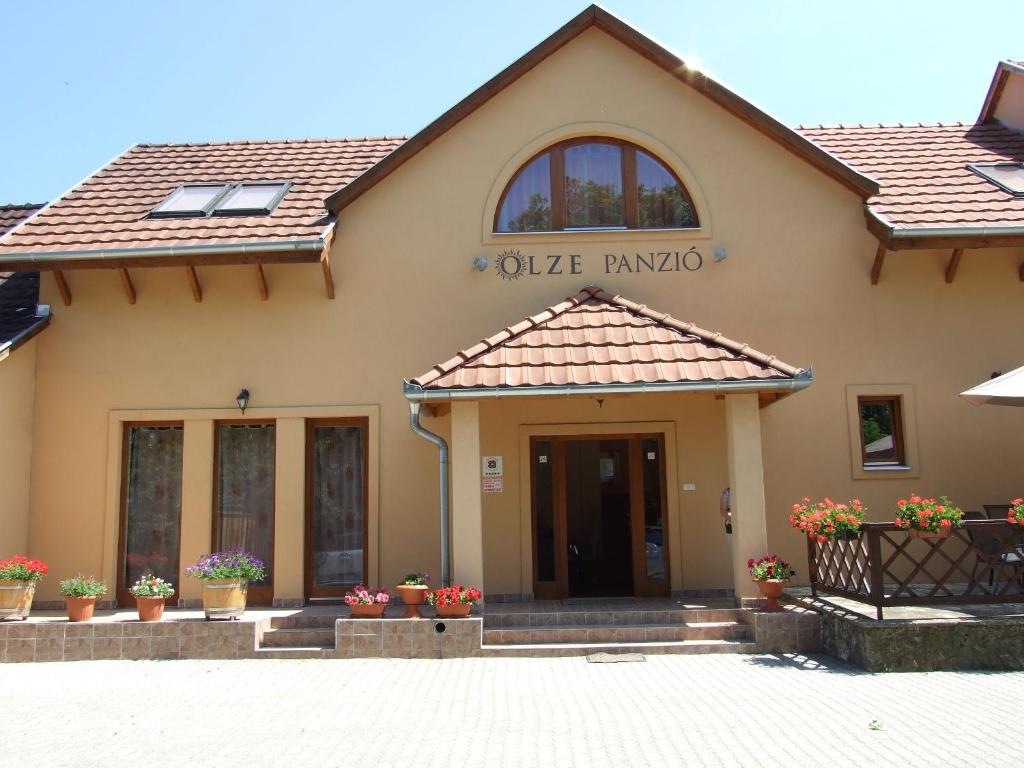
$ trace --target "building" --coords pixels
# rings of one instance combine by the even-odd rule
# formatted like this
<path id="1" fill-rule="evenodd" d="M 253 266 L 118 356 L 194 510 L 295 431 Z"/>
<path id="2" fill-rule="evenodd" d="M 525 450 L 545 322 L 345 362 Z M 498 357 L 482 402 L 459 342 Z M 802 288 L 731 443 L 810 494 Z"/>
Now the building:
<path id="1" fill-rule="evenodd" d="M 786 524 L 790 504 L 804 496 L 863 499 L 873 519 L 889 519 L 896 499 L 913 491 L 949 495 L 965 507 L 1019 495 L 1019 425 L 996 409 L 974 409 L 956 394 L 997 371 L 1020 365 L 1020 294 L 1024 270 L 1024 65 L 1001 62 L 977 123 L 966 125 L 789 128 L 615 17 L 592 6 L 413 137 L 135 146 L 0 238 L 0 270 L 41 273 L 41 304 L 54 307 L 50 327 L 0 363 L 0 390 L 29 422 L 2 435 L 7 478 L 0 551 L 26 551 L 49 562 L 55 577 L 89 572 L 117 585 L 117 599 L 145 568 L 173 579 L 187 601 L 200 597 L 183 568 L 211 549 L 244 545 L 271 563 L 271 577 L 250 592 L 250 602 L 287 605 L 336 596 L 354 582 L 392 584 L 408 571 L 449 572 L 453 579 L 482 587 L 488 599 L 725 591 L 750 596 L 745 560 L 772 550 L 802 567 L 804 543 Z M 732 548 L 718 510 L 724 488 L 731 488 Z M 450 526 L 442 526 L 440 487 L 448 488 Z M 57 599 L 57 578 L 41 585 L 40 600 Z"/>

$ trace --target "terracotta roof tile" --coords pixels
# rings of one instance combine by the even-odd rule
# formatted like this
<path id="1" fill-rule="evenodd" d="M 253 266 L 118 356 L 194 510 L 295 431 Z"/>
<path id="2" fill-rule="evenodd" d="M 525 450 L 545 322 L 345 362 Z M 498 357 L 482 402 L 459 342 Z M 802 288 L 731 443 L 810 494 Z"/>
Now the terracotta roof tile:
<path id="1" fill-rule="evenodd" d="M 65 250 L 88 250 L 264 241 L 270 242 L 320 238 L 331 221 L 322 202 L 327 195 L 348 183 L 404 142 L 402 138 L 385 137 L 356 139 L 319 139 L 188 144 L 135 145 L 12 234 L 0 240 L 0 254 Z M 276 209 L 268 216 L 147 219 L 147 214 L 183 182 L 239 182 L 249 180 L 284 180 L 294 182 Z"/>
<path id="2" fill-rule="evenodd" d="M 609 384 L 637 384 L 761 380 L 793 377 L 805 372 L 732 340 L 590 286 L 577 295 L 509 327 L 467 349 L 410 382 L 427 390 Z"/>
<path id="3" fill-rule="evenodd" d="M 994 123 L 957 125 L 802 127 L 801 133 L 865 174 L 878 181 L 881 187 L 880 194 L 868 200 L 869 209 L 895 228 L 999 227 L 1024 225 L 1024 198 L 1017 198 L 968 169 L 967 163 L 1024 162 L 1024 135 Z"/>

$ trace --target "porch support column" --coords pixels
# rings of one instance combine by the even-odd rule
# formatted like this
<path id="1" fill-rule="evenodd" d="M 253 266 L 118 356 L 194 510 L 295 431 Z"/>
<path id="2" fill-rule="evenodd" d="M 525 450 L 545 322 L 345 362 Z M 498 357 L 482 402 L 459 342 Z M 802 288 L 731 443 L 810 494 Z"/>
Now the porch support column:
<path id="1" fill-rule="evenodd" d="M 756 559 L 767 553 L 767 540 L 760 415 L 757 393 L 725 395 L 726 423 L 733 534 L 733 568 L 735 591 L 738 600 L 757 597 L 759 593 L 749 575 L 746 563 L 749 558 Z"/>
<path id="2" fill-rule="evenodd" d="M 301 418 L 278 418 L 276 422 L 275 511 L 274 542 L 273 605 L 281 607 L 300 607 L 304 601 L 305 465 L 305 420 Z"/>
<path id="3" fill-rule="evenodd" d="M 452 569 L 453 581 L 464 586 L 474 586 L 484 591 L 482 519 L 481 464 L 479 426 L 479 404 L 474 401 L 457 401 L 452 403 L 451 416 L 451 470 L 452 474 L 451 493 Z"/>
<path id="4" fill-rule="evenodd" d="M 194 564 L 205 554 L 211 552 L 213 510 L 214 424 L 210 419 L 184 420 L 182 468 L 180 561 L 177 588 L 179 598 L 194 606 L 202 597 L 201 581 L 185 577 L 183 569 Z"/>

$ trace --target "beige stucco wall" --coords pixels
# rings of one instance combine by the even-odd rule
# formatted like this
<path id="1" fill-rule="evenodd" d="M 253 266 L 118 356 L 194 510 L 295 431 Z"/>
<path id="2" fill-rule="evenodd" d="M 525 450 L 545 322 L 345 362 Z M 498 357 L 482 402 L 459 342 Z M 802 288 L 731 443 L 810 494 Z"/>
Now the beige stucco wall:
<path id="1" fill-rule="evenodd" d="M 865 230 L 861 202 L 854 194 L 595 29 L 560 50 L 343 211 L 331 253 L 338 299 L 325 300 L 319 265 L 267 266 L 270 301 L 260 302 L 252 268 L 200 268 L 204 300 L 194 304 L 182 269 L 133 271 L 139 303 L 127 305 L 116 273 L 96 270 L 70 274 L 75 304 L 61 308 L 52 279 L 43 280 L 43 297 L 60 317 L 39 344 L 30 553 L 50 560 L 56 575 L 103 571 L 117 548 L 108 522 L 118 474 L 108 437 L 113 411 L 182 412 L 202 422 L 206 410 L 230 409 L 241 386 L 250 389 L 253 408 L 305 408 L 314 417 L 340 406 L 379 408 L 379 512 L 370 535 L 379 578 L 386 585 L 412 569 L 438 573 L 437 449 L 411 434 L 400 382 L 513 322 L 593 283 L 815 370 L 815 385 L 761 411 L 768 545 L 803 569 L 803 542 L 785 526 L 789 505 L 802 495 L 860 496 L 882 520 L 899 494 L 946 493 L 969 508 L 1018 493 L 1019 436 L 1023 413 L 971 407 L 955 393 L 1017 364 L 1020 286 L 1012 251 L 968 252 L 952 286 L 941 279 L 947 253 L 891 253 L 877 287 L 867 280 L 876 243 Z M 718 494 L 728 481 L 724 404 L 710 396 L 608 398 L 600 409 L 593 399 L 485 402 L 480 405 L 480 453 L 504 455 L 507 491 L 482 499 L 485 590 L 489 592 L 529 592 L 518 462 L 523 425 L 660 422 L 671 423 L 676 445 L 669 504 L 676 518 L 673 581 L 683 589 L 730 585 L 730 570 L 718 515 Z M 486 236 L 495 195 L 517 164 L 545 141 L 585 130 L 631 139 L 662 154 L 691 185 L 706 227 L 698 232 Z M 852 480 L 845 389 L 848 384 L 912 384 L 915 394 L 921 460 L 917 478 Z M 469 266 L 476 255 L 495 256 L 508 247 L 533 255 L 580 253 L 584 274 L 527 276 L 511 283 Z M 697 272 L 604 274 L 604 254 L 699 248 L 705 265 Z M 202 435 L 197 432 L 184 513 L 200 521 L 208 496 Z M 302 555 L 292 527 L 277 550 L 279 597 L 294 598 Z M 203 527 L 195 524 L 183 548 L 183 564 L 201 548 Z M 451 415 L 424 418 L 424 425 L 450 437 Z M 56 596 L 56 578 L 40 589 L 44 599 Z M 296 466 L 286 469 L 295 506 Z M 726 248 L 725 261 L 712 260 L 713 246 Z"/>
<path id="2" fill-rule="evenodd" d="M 26 551 L 28 546 L 31 466 L 37 340 L 32 340 L 12 352 L 0 356 L 0 401 L 3 405 L 3 426 L 0 430 L 0 488 L 2 492 L 0 511 L 0 558 Z"/>
<path id="3" fill-rule="evenodd" d="M 1010 72 L 993 115 L 995 119 L 1011 127 L 1024 131 L 1024 74 L 1017 72 Z"/>

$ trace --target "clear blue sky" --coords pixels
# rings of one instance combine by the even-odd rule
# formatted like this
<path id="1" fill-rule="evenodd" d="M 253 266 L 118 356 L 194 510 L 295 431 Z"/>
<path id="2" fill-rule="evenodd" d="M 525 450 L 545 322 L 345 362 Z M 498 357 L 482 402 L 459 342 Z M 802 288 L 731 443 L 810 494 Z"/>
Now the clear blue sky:
<path id="1" fill-rule="evenodd" d="M 412 134 L 582 10 L 584 0 L 520 0 L 516 2 L 343 2 L 200 0 L 62 1 L 5 2 L 0 33 L 0 70 L 4 78 L 0 111 L 0 202 L 40 202 L 54 198 L 132 144 L 146 142 Z M 1024 57 L 1024 0 L 987 0 L 975 3 L 946 0 L 773 0 L 607 0 L 602 5 L 683 56 L 696 55 L 707 72 L 788 123 L 972 121 L 976 116 L 997 60 Z"/>

